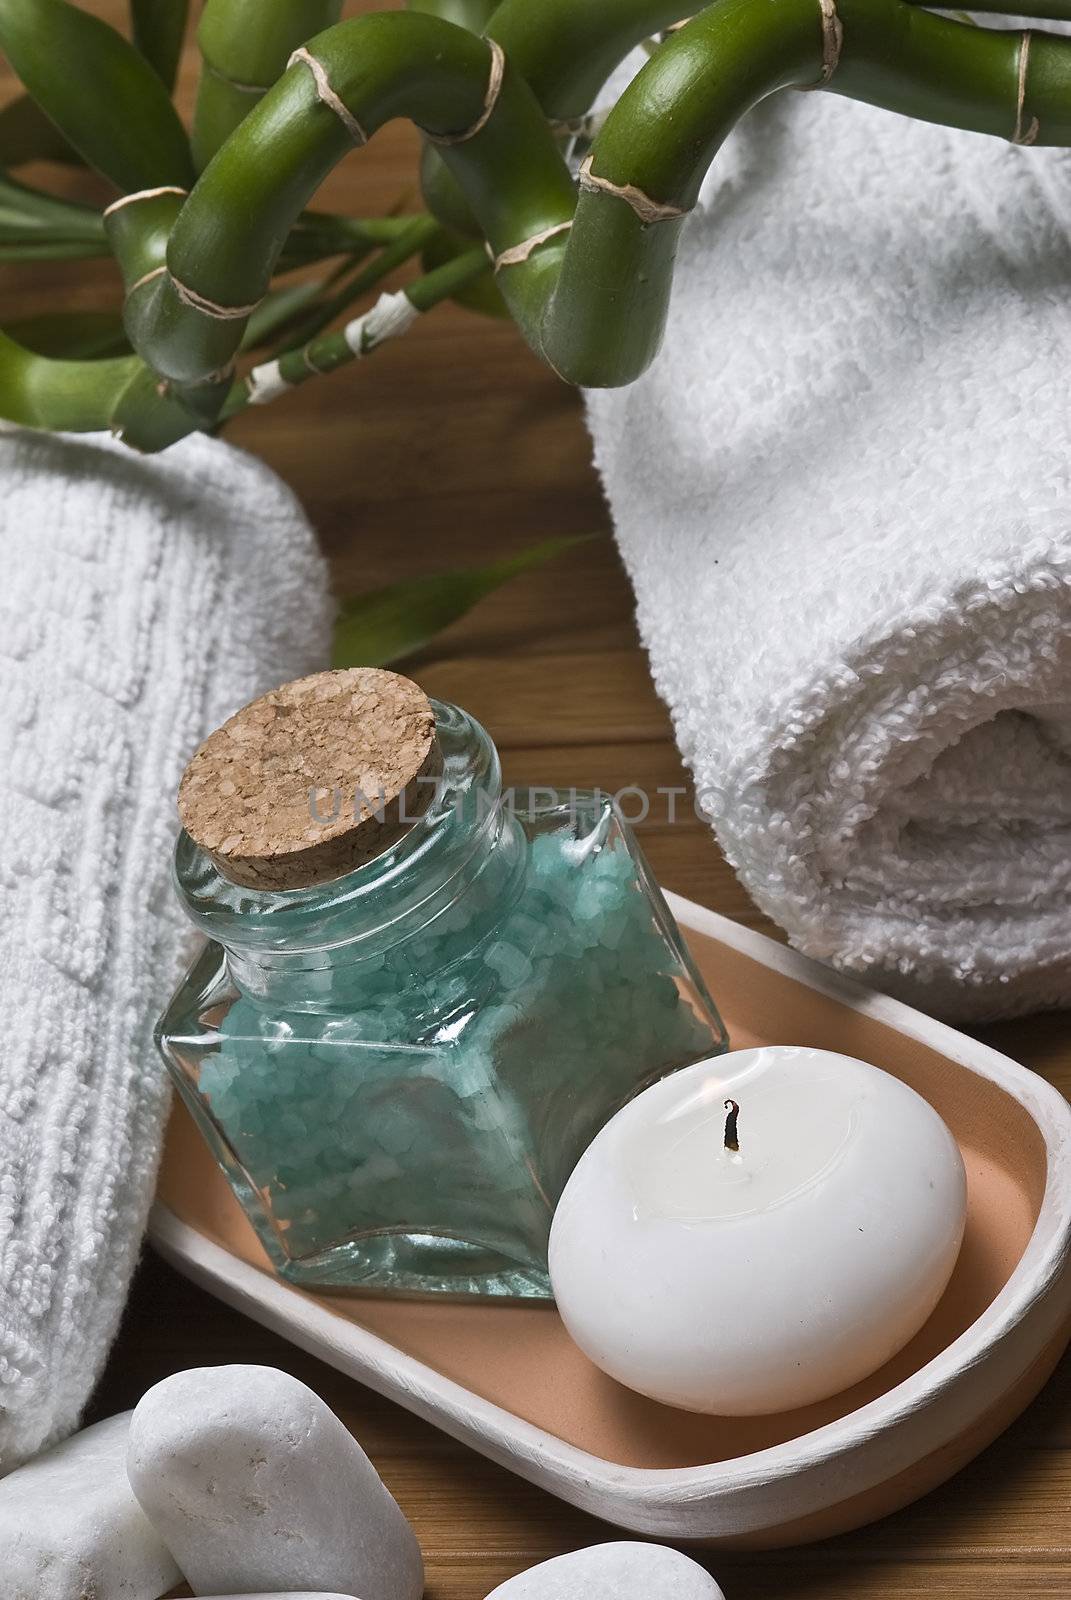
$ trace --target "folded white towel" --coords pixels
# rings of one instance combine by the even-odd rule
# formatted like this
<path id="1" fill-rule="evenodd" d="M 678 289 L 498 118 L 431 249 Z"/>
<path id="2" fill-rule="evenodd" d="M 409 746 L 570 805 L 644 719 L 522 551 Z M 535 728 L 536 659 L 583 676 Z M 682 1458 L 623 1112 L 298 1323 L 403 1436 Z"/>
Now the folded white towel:
<path id="1" fill-rule="evenodd" d="M 802 949 L 955 1019 L 1003 1014 L 1071 1002 L 1071 393 L 1071 156 L 940 129 L 823 94 L 784 93 L 748 118 L 721 154 L 683 238 L 666 348 L 651 372 L 631 389 L 589 395 L 590 424 L 654 673 L 724 850 L 753 896 Z"/>
<path id="2" fill-rule="evenodd" d="M 169 885 L 175 791 L 184 763 L 205 733 L 256 693 L 325 662 L 330 617 L 324 567 L 300 507 L 274 474 L 245 454 L 198 436 L 159 458 L 143 459 L 109 442 L 8 432 L 0 441 L 0 1001 L 0 1470 L 7 1470 L 74 1426 L 116 1330 L 150 1199 L 168 1096 L 152 1043 L 152 1027 L 178 975 L 187 937 Z"/>

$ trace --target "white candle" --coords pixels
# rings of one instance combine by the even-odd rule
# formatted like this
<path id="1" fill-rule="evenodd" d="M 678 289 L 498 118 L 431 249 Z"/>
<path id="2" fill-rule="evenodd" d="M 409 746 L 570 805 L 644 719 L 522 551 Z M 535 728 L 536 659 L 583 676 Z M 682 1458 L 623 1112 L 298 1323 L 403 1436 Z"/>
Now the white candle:
<path id="1" fill-rule="evenodd" d="M 901 1081 L 858 1060 L 811 1048 L 771 1046 L 717 1057 L 670 1076 L 634 1099 L 601 1131 L 579 1162 L 558 1204 L 550 1240 L 550 1273 L 559 1310 L 572 1337 L 596 1364 L 628 1387 L 676 1407 L 726 1415 L 761 1414 L 796 1408 L 837 1393 L 876 1371 L 918 1332 L 945 1291 L 961 1246 L 966 1214 L 966 1182 L 962 1159 L 948 1128 L 927 1102 Z"/>

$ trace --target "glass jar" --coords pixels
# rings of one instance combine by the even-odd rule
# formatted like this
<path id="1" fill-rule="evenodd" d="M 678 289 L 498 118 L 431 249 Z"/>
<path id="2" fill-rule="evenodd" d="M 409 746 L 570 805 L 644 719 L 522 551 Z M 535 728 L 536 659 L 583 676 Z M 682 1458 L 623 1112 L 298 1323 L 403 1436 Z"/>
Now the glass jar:
<path id="1" fill-rule="evenodd" d="M 553 1208 L 580 1154 L 615 1110 L 655 1080 L 727 1047 L 722 1023 L 627 823 L 611 800 L 598 794 L 538 790 L 523 807 L 502 791 L 498 754 L 483 728 L 456 706 L 432 702 L 442 765 L 429 808 L 379 856 L 333 881 L 283 891 L 240 887 L 184 831 L 177 846 L 176 881 L 186 911 L 209 939 L 159 1025 L 158 1042 L 170 1072 L 281 1276 L 303 1285 L 405 1293 L 549 1298 L 546 1251 Z"/>

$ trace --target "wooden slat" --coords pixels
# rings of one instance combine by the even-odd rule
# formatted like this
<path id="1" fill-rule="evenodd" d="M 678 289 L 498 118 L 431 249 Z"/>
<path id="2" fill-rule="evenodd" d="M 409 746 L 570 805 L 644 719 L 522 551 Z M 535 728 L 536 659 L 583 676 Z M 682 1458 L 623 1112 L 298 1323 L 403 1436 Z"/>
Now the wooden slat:
<path id="1" fill-rule="evenodd" d="M 421 682 L 431 695 L 460 703 L 489 728 L 504 754 L 519 746 L 562 745 L 593 747 L 606 743 L 656 742 L 666 736 L 666 712 L 655 694 L 640 651 L 633 649 L 539 655 L 535 657 L 461 657 L 431 661 L 420 671 Z"/>

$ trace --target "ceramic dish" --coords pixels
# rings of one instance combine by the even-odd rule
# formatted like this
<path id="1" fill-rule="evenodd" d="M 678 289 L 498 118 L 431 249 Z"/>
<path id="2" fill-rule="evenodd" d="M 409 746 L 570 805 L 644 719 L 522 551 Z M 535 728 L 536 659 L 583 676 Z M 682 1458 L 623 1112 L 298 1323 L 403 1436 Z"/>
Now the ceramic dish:
<path id="1" fill-rule="evenodd" d="M 949 1289 L 927 1325 L 906 1350 L 868 1381 L 818 1406 L 765 1418 L 735 1419 L 684 1414 L 629 1393 L 592 1367 L 568 1339 L 553 1307 L 415 1302 L 297 1291 L 273 1276 L 250 1228 L 189 1119 L 177 1111 L 170 1130 L 150 1232 L 157 1249 L 180 1270 L 237 1308 L 564 1500 L 640 1534 L 751 1549 L 817 1539 L 873 1520 L 924 1494 L 964 1465 L 1019 1414 L 1051 1373 L 1071 1334 L 1071 1110 L 1061 1095 L 1037 1076 L 967 1036 L 846 980 L 768 939 L 678 897 L 669 900 L 721 1007 L 736 1049 L 764 1042 L 811 1044 L 864 1058 L 896 1074 L 931 1101 L 957 1137 L 969 1175 L 969 1213 L 964 1247 Z"/>

